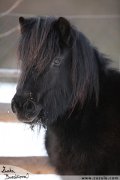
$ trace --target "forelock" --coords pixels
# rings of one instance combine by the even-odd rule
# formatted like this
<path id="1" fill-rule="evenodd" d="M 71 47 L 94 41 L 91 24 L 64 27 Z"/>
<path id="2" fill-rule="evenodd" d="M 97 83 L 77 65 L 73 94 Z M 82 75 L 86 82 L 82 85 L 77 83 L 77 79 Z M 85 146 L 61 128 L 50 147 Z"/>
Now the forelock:
<path id="1" fill-rule="evenodd" d="M 58 54 L 60 49 L 58 41 L 59 41 L 58 35 L 54 28 L 54 26 L 55 18 L 51 17 L 39 17 L 35 18 L 32 18 L 31 21 L 35 21 L 34 22 L 30 29 L 23 33 L 21 37 L 18 50 L 19 54 L 19 58 L 23 60 L 25 65 L 29 70 L 30 67 L 34 65 L 38 70 L 42 72 L 47 65 L 51 62 L 54 56 L 56 56 L 56 54 Z"/>

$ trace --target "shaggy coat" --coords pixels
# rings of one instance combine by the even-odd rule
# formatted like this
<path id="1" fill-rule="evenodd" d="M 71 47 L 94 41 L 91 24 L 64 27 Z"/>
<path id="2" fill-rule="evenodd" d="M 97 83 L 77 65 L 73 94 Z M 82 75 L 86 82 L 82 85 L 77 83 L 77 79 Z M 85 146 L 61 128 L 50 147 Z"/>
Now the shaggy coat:
<path id="1" fill-rule="evenodd" d="M 62 17 L 58 18 L 48 17 L 39 17 L 26 19 L 20 16 L 21 36 L 18 51 L 21 67 L 21 75 L 18 84 L 16 93 L 12 101 L 12 107 L 13 111 L 17 116 L 20 121 L 34 125 L 43 125 L 46 129 L 45 145 L 49 156 L 50 162 L 56 167 L 56 171 L 60 174 L 65 175 L 120 175 L 120 72 L 109 67 L 109 60 L 96 49 L 83 34 L 73 27 L 69 21 Z"/>

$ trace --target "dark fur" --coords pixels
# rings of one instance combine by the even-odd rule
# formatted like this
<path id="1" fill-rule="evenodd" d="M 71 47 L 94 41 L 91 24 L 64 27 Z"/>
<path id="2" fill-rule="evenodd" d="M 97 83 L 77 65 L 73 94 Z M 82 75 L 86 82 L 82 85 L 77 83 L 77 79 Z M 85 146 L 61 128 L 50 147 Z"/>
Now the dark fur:
<path id="1" fill-rule="evenodd" d="M 21 17 L 20 20 L 21 30 L 22 34 L 19 46 L 19 56 L 21 60 L 21 70 L 22 72 L 18 83 L 17 90 L 12 102 L 12 108 L 20 120 L 32 124 L 42 124 L 47 127 L 45 143 L 48 154 L 51 162 L 56 168 L 57 172 L 61 174 L 92 175 L 120 175 L 120 74 L 118 71 L 108 68 L 109 60 L 106 58 L 93 47 L 85 36 L 74 28 L 65 18 L 57 18 L 46 17 L 25 19 Z M 26 103 L 29 99 L 33 104 L 31 105 L 35 112 L 28 118 L 26 110 Z M 30 105 L 27 104 L 27 110 L 31 110 Z"/>

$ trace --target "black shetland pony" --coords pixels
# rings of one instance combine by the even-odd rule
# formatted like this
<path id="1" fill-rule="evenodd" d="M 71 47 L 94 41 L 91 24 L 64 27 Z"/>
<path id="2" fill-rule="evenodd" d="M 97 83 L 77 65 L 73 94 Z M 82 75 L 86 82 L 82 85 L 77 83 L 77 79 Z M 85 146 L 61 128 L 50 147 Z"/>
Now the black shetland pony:
<path id="1" fill-rule="evenodd" d="M 21 28 L 21 37 L 18 50 L 21 63 L 21 75 L 18 84 L 16 93 L 11 104 L 13 112 L 17 115 L 18 119 L 23 122 L 28 123 L 32 126 L 36 124 L 46 126 L 46 134 L 45 143 L 49 158 L 51 163 L 55 166 L 58 173 L 64 175 L 120 175 L 120 73 L 108 67 L 109 60 L 102 55 L 98 50 L 93 47 L 85 36 L 71 25 L 69 21 L 62 17 L 58 18 L 48 17 L 42 17 L 26 19 L 20 16 L 19 20 Z"/>

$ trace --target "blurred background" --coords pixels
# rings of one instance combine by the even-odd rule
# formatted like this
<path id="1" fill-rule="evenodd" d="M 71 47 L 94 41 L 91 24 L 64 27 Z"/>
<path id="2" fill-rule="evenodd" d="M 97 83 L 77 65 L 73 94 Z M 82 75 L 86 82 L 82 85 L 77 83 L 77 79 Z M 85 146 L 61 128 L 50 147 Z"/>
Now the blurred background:
<path id="1" fill-rule="evenodd" d="M 19 67 L 17 61 L 17 46 L 20 32 L 19 31 L 18 17 L 22 16 L 26 17 L 37 16 L 63 16 L 67 18 L 81 31 L 82 31 L 99 50 L 104 53 L 113 60 L 112 66 L 116 68 L 120 69 L 120 0 L 0 0 L 0 123 L 0 147 L 0 156 L 20 156 L 35 155 L 42 156 L 47 155 L 43 146 L 44 142 L 44 134 L 43 130 L 40 134 L 41 138 L 37 138 L 36 132 L 33 136 L 32 131 L 24 129 L 24 126 L 17 122 L 16 118 L 11 111 L 10 104 L 12 98 L 15 92 L 17 82 L 19 74 Z M 14 148 L 14 142 L 18 143 Z M 10 144 L 5 143 L 8 140 Z M 26 135 L 26 131 L 28 132 Z M 12 139 L 12 141 L 9 140 Z M 37 145 L 40 144 L 40 146 Z"/>

